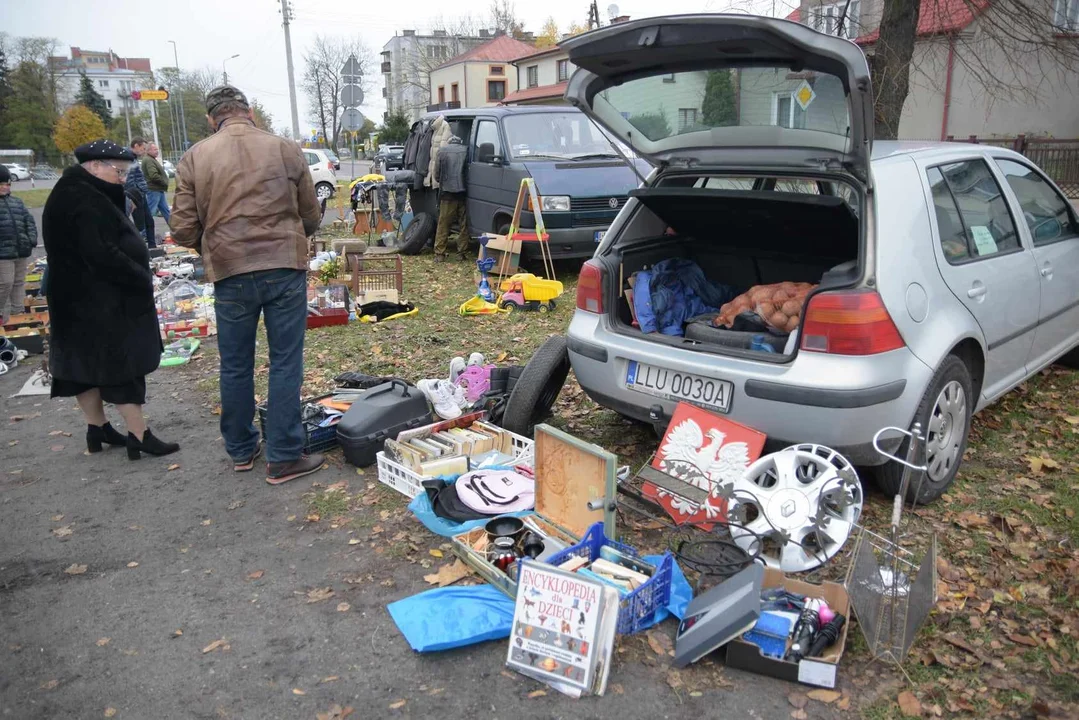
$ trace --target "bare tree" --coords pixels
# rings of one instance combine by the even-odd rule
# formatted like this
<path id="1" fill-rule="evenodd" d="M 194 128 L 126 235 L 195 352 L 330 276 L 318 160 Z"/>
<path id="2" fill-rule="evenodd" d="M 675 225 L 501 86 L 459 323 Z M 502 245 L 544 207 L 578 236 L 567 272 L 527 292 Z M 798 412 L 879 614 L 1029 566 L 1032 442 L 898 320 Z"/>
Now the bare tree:
<path id="1" fill-rule="evenodd" d="M 1079 37 L 1074 26 L 1068 27 L 1064 18 L 1056 18 L 1056 8 L 1069 6 L 1062 0 L 961 0 L 961 4 L 948 0 L 884 0 L 878 38 L 871 44 L 871 73 L 876 94 L 876 136 L 883 139 L 897 138 L 902 110 L 913 79 L 939 90 L 945 74 L 940 66 L 950 54 L 955 67 L 961 67 L 986 100 L 987 107 L 1000 100 L 1023 101 L 1035 104 L 1058 92 L 1079 92 L 1075 86 L 1079 65 Z M 918 38 L 918 24 L 938 30 L 931 36 Z M 974 18 L 969 24 L 956 21 L 963 17 Z"/>
<path id="2" fill-rule="evenodd" d="M 400 77 L 400 84 L 404 87 L 416 89 L 423 100 L 419 107 L 401 108 L 407 111 L 425 108 L 431 97 L 431 89 L 430 78 L 431 72 L 482 42 L 478 32 L 486 27 L 482 22 L 470 15 L 466 15 L 445 20 L 440 16 L 433 20 L 431 26 L 434 33 L 444 33 L 438 40 L 412 43 L 408 45 L 402 60 L 403 72 Z"/>
<path id="3" fill-rule="evenodd" d="M 341 90 L 344 85 L 340 72 L 351 55 L 355 57 L 362 74 L 360 85 L 365 93 L 372 87 L 371 70 L 374 64 L 374 54 L 358 37 L 340 38 L 316 36 L 314 43 L 304 55 L 305 68 L 301 83 L 301 87 L 307 97 L 309 118 L 321 131 L 324 138 L 331 148 L 336 148 L 339 140 L 341 118 L 344 107 L 341 103 Z"/>
<path id="4" fill-rule="evenodd" d="M 490 8 L 490 21 L 496 32 L 518 37 L 523 33 L 524 23 L 517 17 L 514 3 L 510 0 L 492 0 Z"/>

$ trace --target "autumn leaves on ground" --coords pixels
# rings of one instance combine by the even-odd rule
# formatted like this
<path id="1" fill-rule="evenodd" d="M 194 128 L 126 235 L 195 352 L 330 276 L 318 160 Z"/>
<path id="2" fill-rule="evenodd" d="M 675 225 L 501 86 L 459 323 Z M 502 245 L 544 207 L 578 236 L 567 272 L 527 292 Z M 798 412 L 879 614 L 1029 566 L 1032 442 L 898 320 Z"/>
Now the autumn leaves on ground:
<path id="1" fill-rule="evenodd" d="M 871 718 L 926 717 L 1075 717 L 1079 710 L 1079 518 L 1079 373 L 1052 368 L 977 417 L 960 478 L 941 501 L 907 514 L 905 544 L 924 547 L 933 531 L 939 538 L 938 602 L 903 667 L 913 685 L 888 663 L 869 663 L 868 649 L 857 627 L 851 627 L 837 694 L 776 681 L 777 692 L 789 693 L 791 716 L 804 717 L 806 703 L 821 703 Z M 434 264 L 429 254 L 405 262 L 405 296 L 419 305 L 420 315 L 376 325 L 356 324 L 312 331 L 307 334 L 305 394 L 314 395 L 333 387 L 332 378 L 345 369 L 415 379 L 445 376 L 450 358 L 478 351 L 505 364 L 523 364 L 548 335 L 565 331 L 573 312 L 577 266 L 558 265 L 567 290 L 555 312 L 464 318 L 456 309 L 475 292 L 474 263 Z M 388 562 L 412 560 L 432 569 L 429 581 L 452 580 L 455 572 L 411 542 L 404 530 L 414 528 L 401 496 L 374 482 L 373 468 L 361 480 L 371 490 L 355 497 L 343 489 L 317 489 L 308 495 L 310 523 L 327 531 L 348 524 L 373 537 L 390 538 L 385 555 Z M 557 404 L 553 424 L 617 453 L 621 462 L 638 466 L 656 447 L 652 431 L 597 406 L 583 394 L 572 375 Z M 667 629 L 621 640 L 619 662 L 669 663 Z M 706 663 L 666 676 L 669 687 L 690 694 L 728 682 L 718 665 Z M 622 514 L 619 527 L 646 551 L 663 550 L 667 538 L 637 515 Z M 891 499 L 869 489 L 865 525 L 880 532 L 887 526 Z M 841 580 L 849 562 L 846 553 L 812 576 Z M 267 372 L 265 344 L 259 346 L 258 390 L 264 394 Z"/>

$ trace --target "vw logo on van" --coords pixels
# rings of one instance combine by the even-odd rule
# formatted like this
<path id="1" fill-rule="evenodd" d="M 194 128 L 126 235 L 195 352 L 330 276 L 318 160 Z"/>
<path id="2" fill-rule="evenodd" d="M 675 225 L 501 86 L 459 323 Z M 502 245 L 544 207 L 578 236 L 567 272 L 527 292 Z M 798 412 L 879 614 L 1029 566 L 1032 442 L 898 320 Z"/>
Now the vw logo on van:
<path id="1" fill-rule="evenodd" d="M 608 203 L 610 208 L 613 209 L 617 209 L 618 207 L 618 199 L 613 197 L 609 199 Z"/>

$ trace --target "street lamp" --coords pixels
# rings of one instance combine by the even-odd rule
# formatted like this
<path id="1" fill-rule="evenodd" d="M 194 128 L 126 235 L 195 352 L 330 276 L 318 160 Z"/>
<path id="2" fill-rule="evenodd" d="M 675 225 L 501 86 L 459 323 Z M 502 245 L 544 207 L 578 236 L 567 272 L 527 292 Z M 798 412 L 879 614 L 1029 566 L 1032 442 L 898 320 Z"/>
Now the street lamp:
<path id="1" fill-rule="evenodd" d="M 223 84 L 227 85 L 228 83 L 227 71 L 225 66 L 228 60 L 234 59 L 240 57 L 239 53 L 234 55 L 222 61 L 223 73 Z"/>
<path id="2" fill-rule="evenodd" d="M 183 93 L 181 88 L 179 109 L 180 113 L 180 121 L 182 128 L 182 133 L 183 149 L 186 150 L 189 144 L 186 129 L 186 120 L 184 110 Z M 177 45 L 175 41 L 169 40 L 168 42 L 172 44 L 174 49 L 174 63 L 179 77 L 180 70 L 178 62 Z"/>

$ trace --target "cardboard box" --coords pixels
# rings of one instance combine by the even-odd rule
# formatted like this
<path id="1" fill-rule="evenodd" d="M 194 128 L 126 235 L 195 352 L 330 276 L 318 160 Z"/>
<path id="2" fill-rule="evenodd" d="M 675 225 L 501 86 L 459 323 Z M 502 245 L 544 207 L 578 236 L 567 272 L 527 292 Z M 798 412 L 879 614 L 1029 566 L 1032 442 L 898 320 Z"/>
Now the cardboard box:
<path id="1" fill-rule="evenodd" d="M 837 670 L 844 649 L 850 622 L 850 602 L 846 589 L 841 585 L 829 582 L 817 585 L 788 578 L 780 571 L 766 567 L 762 588 L 780 587 L 811 598 L 823 598 L 832 610 L 845 616 L 847 620 L 836 642 L 819 657 L 805 658 L 799 663 L 763 656 L 759 647 L 738 638 L 726 645 L 726 666 L 732 667 L 789 681 L 829 688 L 835 688 Z"/>
<path id="2" fill-rule="evenodd" d="M 519 268 L 522 240 L 509 241 L 505 236 L 487 233 L 488 242 L 486 248 L 486 256 L 496 260 L 490 274 L 500 273 L 507 275 L 515 273 Z M 482 258 L 483 251 L 482 245 L 478 259 Z"/>

